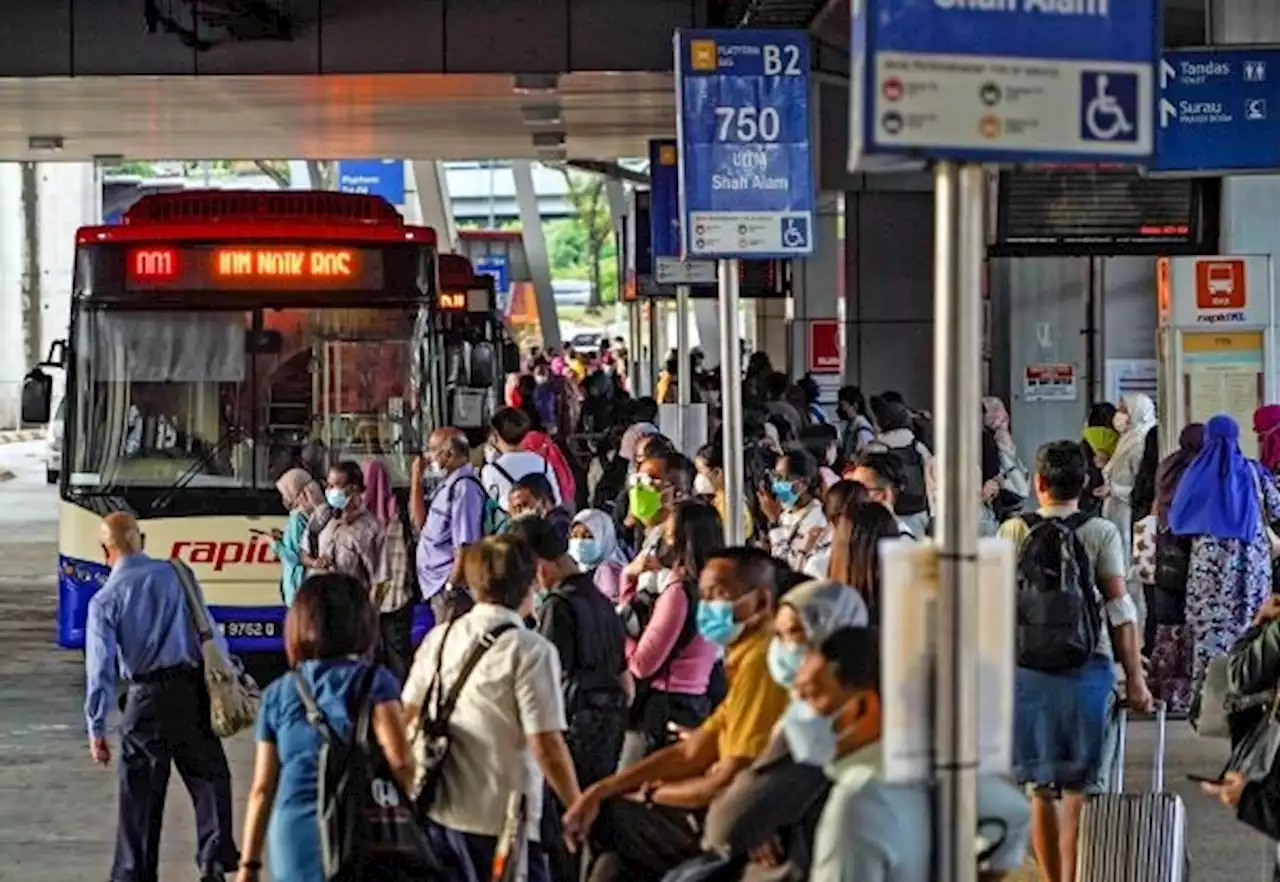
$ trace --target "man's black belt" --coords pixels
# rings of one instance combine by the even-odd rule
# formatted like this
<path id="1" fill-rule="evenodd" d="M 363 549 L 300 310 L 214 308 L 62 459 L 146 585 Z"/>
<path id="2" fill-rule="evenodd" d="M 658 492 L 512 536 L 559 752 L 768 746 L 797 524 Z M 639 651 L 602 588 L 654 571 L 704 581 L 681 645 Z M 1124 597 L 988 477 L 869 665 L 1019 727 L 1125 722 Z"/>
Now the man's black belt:
<path id="1" fill-rule="evenodd" d="M 139 685 L 151 685 L 160 684 L 183 678 L 189 678 L 199 673 L 200 668 L 189 664 L 181 664 L 157 669 L 141 674 L 135 674 L 130 678 L 130 682 Z"/>

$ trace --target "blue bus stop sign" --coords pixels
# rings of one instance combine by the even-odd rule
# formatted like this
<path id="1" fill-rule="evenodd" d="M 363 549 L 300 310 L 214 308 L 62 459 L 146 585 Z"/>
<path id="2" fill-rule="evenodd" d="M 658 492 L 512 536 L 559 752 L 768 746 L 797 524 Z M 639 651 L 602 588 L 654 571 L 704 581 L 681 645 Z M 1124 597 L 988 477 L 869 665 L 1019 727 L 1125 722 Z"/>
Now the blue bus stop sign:
<path id="1" fill-rule="evenodd" d="M 393 205 L 402 206 L 406 203 L 405 165 L 404 160 L 374 159 L 370 160 L 340 160 L 337 164 L 338 188 L 340 192 L 381 196 Z"/>
<path id="2" fill-rule="evenodd" d="M 813 253 L 814 202 L 809 89 L 810 54 L 808 33 L 788 30 L 681 30 L 675 36 L 682 253 L 685 257 L 726 259 L 807 257 Z"/>
<path id="3" fill-rule="evenodd" d="M 505 294 L 509 288 L 508 265 L 507 258 L 503 255 L 490 254 L 476 260 L 474 266 L 475 272 L 480 275 L 488 275 L 493 277 L 495 284 L 495 291 L 501 294 Z"/>
<path id="4" fill-rule="evenodd" d="M 1152 156 L 1154 143 L 1154 69 L 1163 39 L 1159 0 L 854 0 L 852 7 L 851 145 L 849 166 L 854 170 L 875 168 L 869 157 L 888 156 L 984 162 L 1091 161 L 1141 164 Z"/>
<path id="5" fill-rule="evenodd" d="M 716 280 L 716 263 L 710 260 L 681 260 L 681 228 L 679 206 L 679 177 L 678 146 L 676 140 L 652 140 L 650 144 L 650 238 L 653 261 L 653 281 L 659 285 L 683 285 L 714 284 Z"/>
<path id="6" fill-rule="evenodd" d="M 1219 173 L 1246 171 L 1272 171 L 1280 169 L 1280 49 L 1226 48 L 1209 50 L 1178 50 L 1166 52 L 1159 66 L 1160 101 L 1156 157 L 1151 170 L 1163 172 Z"/>

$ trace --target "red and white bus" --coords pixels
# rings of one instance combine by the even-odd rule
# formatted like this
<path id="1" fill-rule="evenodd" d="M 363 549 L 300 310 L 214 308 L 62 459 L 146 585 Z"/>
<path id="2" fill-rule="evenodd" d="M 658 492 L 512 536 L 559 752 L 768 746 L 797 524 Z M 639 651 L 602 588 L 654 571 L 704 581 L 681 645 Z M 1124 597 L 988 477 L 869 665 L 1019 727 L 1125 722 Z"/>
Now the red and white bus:
<path id="1" fill-rule="evenodd" d="M 322 442 L 330 460 L 380 458 L 402 489 L 429 430 L 455 421 L 459 401 L 470 417 L 486 419 L 500 388 L 501 372 L 453 371 L 455 361 L 510 356 L 491 298 L 471 295 L 463 302 L 439 286 L 440 259 L 434 230 L 410 225 L 382 198 L 325 192 L 192 191 L 146 196 L 129 209 L 122 224 L 79 229 L 69 336 L 44 365 L 66 368 L 58 573 L 58 643 L 82 648 L 88 600 L 108 575 L 98 543 L 98 520 L 114 510 L 132 511 L 141 523 L 148 553 L 182 558 L 195 568 L 219 624 L 236 652 L 279 650 L 283 623 L 278 562 L 264 533 L 283 524 L 285 513 L 274 482 L 307 443 Z M 41 422 L 40 408 L 49 409 L 47 376 L 37 368 L 24 385 L 24 419 Z"/>

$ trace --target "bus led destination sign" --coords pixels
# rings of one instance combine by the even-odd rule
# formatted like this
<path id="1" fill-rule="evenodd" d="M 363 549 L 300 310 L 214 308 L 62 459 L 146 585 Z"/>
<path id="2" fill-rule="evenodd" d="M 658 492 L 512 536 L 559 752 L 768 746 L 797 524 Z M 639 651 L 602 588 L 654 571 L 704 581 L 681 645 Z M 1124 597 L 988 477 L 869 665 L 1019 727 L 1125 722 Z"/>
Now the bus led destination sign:
<path id="1" fill-rule="evenodd" d="M 125 274 L 128 287 L 139 290 L 298 289 L 355 290 L 375 290 L 383 286 L 383 270 L 380 252 L 372 249 L 324 246 L 190 246 L 149 245 L 131 248 L 126 255 Z"/>

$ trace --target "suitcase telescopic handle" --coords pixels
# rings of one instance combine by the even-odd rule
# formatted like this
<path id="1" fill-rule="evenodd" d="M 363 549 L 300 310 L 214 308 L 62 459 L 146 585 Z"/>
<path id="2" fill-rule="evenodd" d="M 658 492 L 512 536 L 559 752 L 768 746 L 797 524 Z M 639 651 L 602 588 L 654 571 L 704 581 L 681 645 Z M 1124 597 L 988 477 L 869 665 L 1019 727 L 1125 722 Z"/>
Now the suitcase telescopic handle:
<path id="1" fill-rule="evenodd" d="M 1156 701 L 1154 717 L 1157 724 L 1156 742 L 1153 760 L 1152 781 L 1152 792 L 1164 792 L 1167 739 L 1167 707 L 1164 701 Z M 1115 793 L 1123 792 L 1125 768 L 1128 708 L 1126 704 L 1122 703 L 1116 707 L 1117 721 L 1117 742 L 1114 754 L 1114 767 L 1111 774 Z"/>

